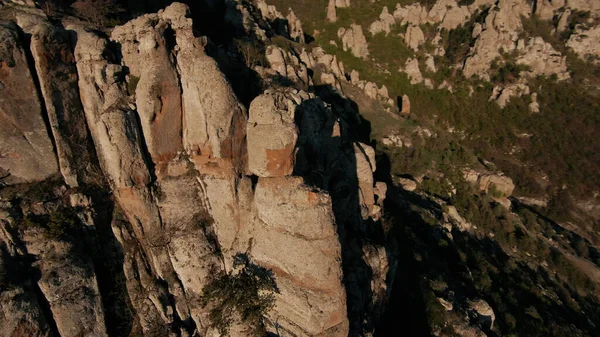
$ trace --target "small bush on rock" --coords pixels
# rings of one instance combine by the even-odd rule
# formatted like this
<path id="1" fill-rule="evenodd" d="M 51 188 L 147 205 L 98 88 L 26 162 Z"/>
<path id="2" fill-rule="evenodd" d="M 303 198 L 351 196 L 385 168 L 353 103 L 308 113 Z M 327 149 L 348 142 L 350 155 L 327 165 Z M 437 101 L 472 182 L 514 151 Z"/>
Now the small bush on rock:
<path id="1" fill-rule="evenodd" d="M 264 327 L 262 323 L 262 318 L 274 305 L 275 300 L 274 293 L 279 292 L 272 272 L 251 262 L 247 254 L 237 254 L 234 259 L 234 272 L 230 274 L 222 274 L 213 279 L 203 290 L 202 306 L 209 306 L 210 318 L 214 326 L 223 335 L 227 335 L 229 329 L 237 317 L 250 326 L 256 335 L 264 335 Z"/>

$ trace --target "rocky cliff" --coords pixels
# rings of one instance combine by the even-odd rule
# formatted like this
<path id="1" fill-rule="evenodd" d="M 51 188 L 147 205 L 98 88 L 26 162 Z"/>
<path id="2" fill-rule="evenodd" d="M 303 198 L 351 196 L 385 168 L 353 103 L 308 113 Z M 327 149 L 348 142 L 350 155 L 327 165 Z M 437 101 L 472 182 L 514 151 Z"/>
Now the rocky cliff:
<path id="1" fill-rule="evenodd" d="M 585 112 L 596 108 L 599 8 L 593 0 L 475 0 L 401 1 L 317 0 L 309 4 L 280 0 L 232 0 L 179 3 L 159 0 L 142 4 L 127 1 L 129 12 L 108 14 L 120 24 L 99 23 L 76 12 L 54 13 L 48 2 L 8 1 L 0 2 L 0 274 L 0 336 L 396 336 L 400 330 L 411 336 L 491 336 L 528 333 L 544 335 L 594 335 L 598 330 L 598 212 L 595 174 L 597 146 L 591 142 L 597 122 Z M 561 198 L 576 184 L 560 175 L 566 170 L 587 173 L 592 197 L 572 205 Z M 544 151 L 548 148 L 585 158 L 581 166 Z M 546 135 L 568 133 L 563 143 Z M 577 215 L 564 221 L 561 212 Z M 544 193 L 528 192 L 542 185 Z"/>
<path id="2" fill-rule="evenodd" d="M 202 290 L 220 275 L 236 275 L 235 257 L 244 253 L 253 264 L 272 273 L 276 286 L 273 306 L 259 324 L 282 336 L 347 336 L 350 330 L 347 295 L 358 296 L 363 290 L 363 270 L 353 270 L 357 260 L 368 266 L 362 249 L 379 249 L 359 242 L 360 227 L 379 217 L 384 195 L 375 190 L 373 149 L 352 139 L 346 117 L 313 94 L 297 89 L 270 88 L 245 107 L 239 100 L 215 59 L 207 54 L 207 39 L 196 35 L 187 5 L 174 3 L 155 14 L 142 15 L 105 33 L 90 29 L 87 24 L 66 16 L 60 25 L 51 23 L 42 11 L 11 5 L 10 19 L 0 25 L 2 38 L 0 82 L 1 86 L 0 169 L 3 173 L 1 256 L 2 335 L 77 336 L 128 335 L 124 328 L 147 336 L 180 335 L 216 336 L 220 334 Z M 257 327 L 246 322 L 243 313 L 229 320 L 229 333 L 244 337 Z M 361 316 L 378 310 L 371 298 L 349 300 L 364 304 Z M 301 41 L 304 37 L 300 23 L 290 25 L 289 38 Z M 385 290 L 387 267 L 383 267 L 378 281 Z M 14 264 L 27 271 L 14 277 Z M 374 260 L 388 261 L 385 253 Z M 239 4 L 239 10 L 257 9 Z M 33 190 L 45 183 L 43 192 Z"/>

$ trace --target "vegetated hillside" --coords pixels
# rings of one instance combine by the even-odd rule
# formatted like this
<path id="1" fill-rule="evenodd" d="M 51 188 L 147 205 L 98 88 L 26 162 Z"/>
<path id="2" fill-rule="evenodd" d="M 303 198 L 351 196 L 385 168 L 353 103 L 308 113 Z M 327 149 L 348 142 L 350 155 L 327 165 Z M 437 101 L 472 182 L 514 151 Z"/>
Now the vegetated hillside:
<path id="1" fill-rule="evenodd" d="M 599 336 L 600 270 L 598 199 L 598 143 L 592 138 L 598 124 L 598 72 L 596 48 L 599 7 L 593 1 L 559 2 L 512 0 L 435 0 L 225 1 L 189 1 L 189 6 L 168 1 L 128 2 L 78 0 L 74 2 L 7 1 L 0 11 L 0 33 L 6 43 L 0 50 L 0 120 L 0 153 L 0 307 L 6 314 L 0 325 L 0 335 L 71 336 L 250 336 L 524 336 Z M 102 5 L 102 12 L 90 12 L 84 4 Z"/>
<path id="2" fill-rule="evenodd" d="M 599 66 L 590 61 L 580 60 L 565 44 L 569 38 L 569 32 L 553 33 L 552 20 L 542 20 L 534 14 L 529 18 L 523 18 L 523 27 L 518 33 L 523 37 L 542 37 L 558 51 L 567 56 L 567 66 L 571 76 L 570 80 L 557 82 L 550 76 L 538 75 L 531 79 L 531 90 L 537 92 L 542 112 L 538 114 L 527 113 L 528 97 L 514 97 L 504 110 L 489 100 L 492 86 L 518 80 L 520 69 L 510 68 L 512 55 L 504 55 L 489 82 L 472 80 L 462 75 L 460 67 L 454 66 L 463 63 L 474 40 L 471 36 L 474 23 L 484 22 L 489 6 L 483 6 L 466 22 L 451 30 L 440 27 L 439 23 L 420 24 L 426 40 L 417 52 L 410 49 L 398 34 L 403 34 L 409 24 L 396 23 L 389 34 L 382 32 L 372 35 L 366 30 L 378 18 L 384 6 L 392 13 L 397 4 L 405 6 L 419 1 L 354 1 L 348 8 L 337 8 L 337 21 L 333 23 L 326 21 L 327 1 L 306 1 L 295 3 L 283 0 L 267 1 L 276 6 L 284 13 L 291 7 L 303 23 L 306 33 L 312 36 L 318 44 L 344 62 L 347 72 L 357 69 L 363 78 L 388 87 L 391 96 L 407 94 L 413 102 L 413 118 L 431 121 L 440 128 L 450 128 L 461 133 L 462 143 L 475 150 L 477 155 L 492 161 L 515 180 L 518 194 L 531 195 L 552 194 L 566 184 L 574 197 L 587 199 L 597 191 L 600 185 L 597 174 L 593 174 L 600 165 L 597 144 L 593 139 L 598 123 L 598 84 Z M 433 54 L 431 43 L 438 30 L 441 38 L 440 44 L 446 51 L 444 56 L 434 55 L 437 72 L 431 73 L 421 64 L 425 76 L 432 78 L 435 88 L 444 81 L 451 84 L 455 91 L 428 89 L 422 85 L 411 85 L 403 73 L 397 71 L 408 58 L 415 57 L 423 62 L 427 54 Z M 340 27 L 347 27 L 353 23 L 362 25 L 371 56 L 366 60 L 355 57 L 350 52 L 331 45 L 330 41 L 338 41 L 337 32 Z M 551 183 L 551 188 L 535 182 L 535 177 L 547 176 Z M 575 26 L 580 19 L 573 13 L 570 25 Z M 420 1 L 425 6 L 431 6 L 435 1 Z M 474 89 L 473 95 L 469 96 L 469 85 Z M 589 11 L 579 15 L 590 17 Z"/>
<path id="3" fill-rule="evenodd" d="M 525 40 L 540 37 L 565 58 L 569 79 L 559 81 L 556 74 L 530 74 L 531 66 L 518 64 L 519 51 L 503 52 L 491 63 L 488 80 L 463 75 L 464 61 L 475 53 L 474 26 L 484 23 L 491 10 L 499 13 L 504 2 L 484 4 L 454 29 L 441 28 L 442 22 L 418 24 L 425 38 L 417 50 L 410 49 L 405 39 L 407 28 L 413 24 L 394 14 L 395 20 L 389 31 L 372 34 L 368 31 L 374 21 L 384 19 L 383 8 L 389 13 L 418 1 L 350 1 L 349 7 L 336 7 L 336 22 L 327 19 L 328 1 L 293 2 L 282 0 L 266 0 L 286 16 L 289 7 L 302 22 L 310 46 L 320 46 L 343 63 L 348 79 L 352 70 L 358 71 L 360 79 L 386 86 L 392 99 L 406 95 L 410 96 L 410 118 L 397 121 L 363 101 L 352 89 L 344 87 L 346 94 L 359 103 L 361 113 L 370 123 L 373 138 L 381 155 L 378 170 L 387 166 L 393 182 L 402 184 L 399 198 L 389 202 L 390 222 L 399 232 L 400 259 L 397 284 L 391 289 L 420 289 L 415 293 L 392 290 L 392 301 L 379 334 L 392 336 L 397 326 L 417 326 L 411 331 L 414 335 L 431 333 L 452 334 L 449 322 L 461 322 L 452 312 L 468 307 L 468 298 L 484 298 L 494 310 L 496 322 L 486 334 L 531 336 L 596 335 L 598 315 L 599 220 L 591 205 L 598 204 L 600 149 L 595 137 L 599 127 L 600 68 L 594 56 L 580 57 L 567 45 L 576 28 L 598 26 L 598 13 L 592 8 L 569 11 L 567 28 L 557 33 L 558 18 L 566 8 L 557 9 L 550 18 L 540 18 L 538 13 L 515 13 L 519 21 L 518 38 Z M 513 180 L 515 187 L 509 210 L 495 202 L 494 190 L 483 195 L 465 181 L 464 167 L 502 171 Z M 344 51 L 338 29 L 361 24 L 369 52 L 368 58 L 354 56 L 351 47 Z M 491 96 L 495 87 L 505 88 L 517 83 L 526 83 L 536 94 L 540 112 L 531 112 L 531 95 L 514 96 L 502 107 Z M 448 221 L 448 207 L 455 208 L 460 218 L 471 226 L 467 232 L 452 230 L 448 234 L 439 226 Z M 424 82 L 411 84 L 410 72 L 400 70 L 410 58 L 418 59 L 422 76 L 431 79 L 433 86 L 429 89 Z M 448 311 L 439 305 L 440 298 L 455 305 Z M 435 62 L 435 72 L 424 65 L 431 55 Z M 434 55 L 438 45 L 445 50 L 444 55 Z M 435 2 L 420 2 L 430 10 Z M 452 91 L 440 86 L 444 81 L 451 86 Z M 414 128 L 427 128 L 425 136 Z"/>

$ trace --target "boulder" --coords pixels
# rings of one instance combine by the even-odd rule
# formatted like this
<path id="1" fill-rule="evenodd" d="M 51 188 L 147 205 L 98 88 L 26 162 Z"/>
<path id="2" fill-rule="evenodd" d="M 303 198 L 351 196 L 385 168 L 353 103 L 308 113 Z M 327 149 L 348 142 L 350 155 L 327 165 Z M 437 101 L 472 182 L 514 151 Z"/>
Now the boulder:
<path id="1" fill-rule="evenodd" d="M 470 301 L 469 304 L 470 309 L 477 315 L 482 324 L 484 324 L 483 328 L 487 329 L 492 330 L 495 319 L 495 315 L 493 310 L 489 304 L 485 301 L 480 299 L 481 300 Z"/>
<path id="2" fill-rule="evenodd" d="M 2 98 L 0 102 L 0 172 L 2 176 L 9 174 L 3 181 L 7 183 L 15 183 L 30 182 L 42 180 L 58 172 L 58 166 L 53 144 L 49 135 L 38 92 L 32 72 L 29 66 L 23 44 L 19 37 L 18 29 L 13 23 L 0 22 L 0 37 L 3 42 L 0 48 L 0 91 Z"/>
<path id="3" fill-rule="evenodd" d="M 287 98 L 285 92 L 277 91 L 273 92 L 269 91 L 254 99 L 250 105 L 249 118 L 247 126 L 248 166 L 249 172 L 260 177 L 278 177 L 290 175 L 294 169 L 296 144 L 298 137 L 298 131 L 294 122 L 295 111 L 297 104 L 291 99 Z"/>

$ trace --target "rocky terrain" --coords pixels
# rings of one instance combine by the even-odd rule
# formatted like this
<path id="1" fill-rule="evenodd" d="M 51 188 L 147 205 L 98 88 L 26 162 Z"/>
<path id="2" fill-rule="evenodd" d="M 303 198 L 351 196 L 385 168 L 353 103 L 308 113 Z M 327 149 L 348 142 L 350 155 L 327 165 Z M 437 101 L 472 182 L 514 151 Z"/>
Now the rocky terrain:
<path id="1" fill-rule="evenodd" d="M 399 336 L 595 336 L 600 334 L 600 156 L 597 140 L 600 82 L 600 6 L 595 0 L 319 0 L 298 2 L 285 0 L 129 1 L 93 0 L 64 1 L 0 0 L 0 257 L 0 336 Z"/>

